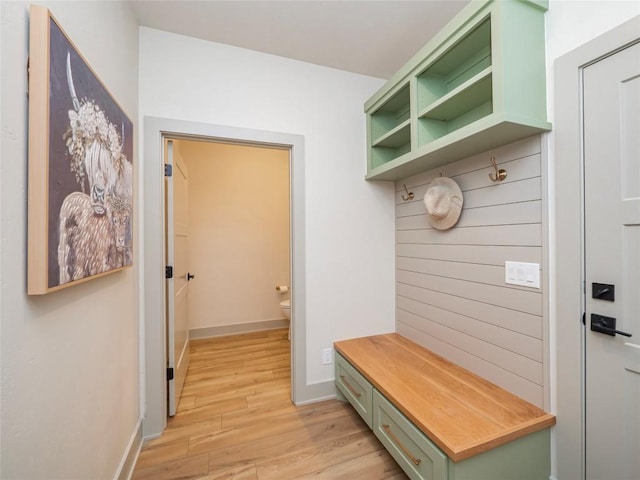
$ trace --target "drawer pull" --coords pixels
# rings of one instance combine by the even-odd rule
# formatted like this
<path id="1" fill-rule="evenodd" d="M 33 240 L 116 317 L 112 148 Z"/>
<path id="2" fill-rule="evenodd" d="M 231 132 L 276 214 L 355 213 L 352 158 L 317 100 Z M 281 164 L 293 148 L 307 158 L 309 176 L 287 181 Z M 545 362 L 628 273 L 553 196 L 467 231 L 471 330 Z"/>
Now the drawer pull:
<path id="1" fill-rule="evenodd" d="M 340 375 L 340 379 L 341 379 L 343 383 L 348 389 L 356 398 L 360 398 L 361 397 L 361 393 L 357 392 L 347 381 L 344 375 Z"/>
<path id="2" fill-rule="evenodd" d="M 398 446 L 412 462 L 414 465 L 419 466 L 422 460 L 413 456 L 409 450 L 404 446 L 391 430 L 390 425 L 386 424 L 381 425 L 385 431 L 391 438 L 394 443 L 398 445 Z"/>

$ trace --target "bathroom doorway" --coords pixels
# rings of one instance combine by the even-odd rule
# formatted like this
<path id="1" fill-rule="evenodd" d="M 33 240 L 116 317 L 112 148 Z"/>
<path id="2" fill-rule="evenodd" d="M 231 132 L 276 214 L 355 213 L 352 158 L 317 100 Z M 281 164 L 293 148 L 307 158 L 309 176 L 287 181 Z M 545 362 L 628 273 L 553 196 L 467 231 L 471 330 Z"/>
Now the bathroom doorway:
<path id="1" fill-rule="evenodd" d="M 172 329 L 170 301 L 167 309 L 168 355 L 171 364 L 173 337 L 184 337 L 187 342 L 191 340 L 278 329 L 289 328 L 290 306 L 290 153 L 288 148 L 203 140 L 170 139 L 172 175 L 166 178 L 167 186 L 180 179 L 181 170 L 189 172 L 185 210 L 188 228 L 188 241 L 182 255 L 167 255 L 167 259 L 185 257 L 184 285 L 188 286 L 184 316 L 188 318 L 187 333 Z M 175 401 L 172 393 L 176 376 L 169 381 L 169 415 L 174 416 L 181 391 L 176 389 L 184 384 L 184 375 L 176 375 L 182 381 L 175 384 Z M 167 227 L 173 226 L 172 211 L 167 201 Z M 176 248 L 180 243 L 167 241 L 167 249 Z M 167 279 L 168 284 L 179 279 Z"/>
<path id="2" fill-rule="evenodd" d="M 189 271 L 196 276 L 190 284 L 188 305 L 191 339 L 289 327 L 280 305 L 281 301 L 289 300 L 290 271 L 290 153 L 288 148 L 194 140 L 176 140 L 175 146 L 188 168 L 190 177 L 188 198 L 189 226 Z"/>
<path id="3" fill-rule="evenodd" d="M 284 314 L 280 309 L 280 300 L 286 298 L 274 288 L 278 285 L 290 287 L 291 305 L 291 400 L 297 404 L 305 403 L 310 394 L 306 379 L 305 325 L 304 200 L 304 138 L 297 135 L 258 131 L 151 117 L 145 117 L 144 147 L 147 164 L 143 170 L 144 237 L 142 246 L 143 256 L 145 302 L 143 307 L 145 322 L 144 328 L 145 358 L 143 404 L 146 414 L 143 426 L 143 435 L 147 438 L 158 436 L 166 426 L 166 328 L 159 326 L 157 318 L 164 318 L 165 311 L 163 241 L 164 223 L 163 192 L 164 168 L 152 168 L 152 158 L 162 159 L 162 145 L 167 138 L 179 142 L 211 143 L 224 146 L 242 146 L 285 153 L 288 158 L 289 184 L 289 257 L 289 277 L 269 282 L 269 295 L 276 295 L 275 307 L 280 313 L 276 319 L 262 319 L 261 326 L 285 325 Z M 193 332 L 200 337 L 241 332 L 239 325 L 246 322 L 227 322 L 222 324 L 196 327 Z M 267 202 L 259 195 L 248 204 L 256 208 Z M 199 278 L 198 265 L 190 265 L 190 272 L 197 277 L 190 283 L 194 285 Z M 190 184 L 197 175 L 190 171 Z M 211 288 L 205 288 L 207 295 L 211 294 Z"/>

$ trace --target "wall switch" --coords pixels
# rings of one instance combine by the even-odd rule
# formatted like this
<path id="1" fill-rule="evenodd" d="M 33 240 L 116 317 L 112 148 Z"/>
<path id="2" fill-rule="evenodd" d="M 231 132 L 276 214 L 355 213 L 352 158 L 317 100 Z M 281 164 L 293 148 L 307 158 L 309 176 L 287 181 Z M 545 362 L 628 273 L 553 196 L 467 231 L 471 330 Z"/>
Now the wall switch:
<path id="1" fill-rule="evenodd" d="M 333 354 L 333 349 L 331 348 L 326 348 L 322 350 L 322 364 L 324 365 L 328 365 L 333 363 L 333 358 L 332 360 Z"/>
<path id="2" fill-rule="evenodd" d="M 505 283 L 535 288 L 540 288 L 540 265 L 536 263 L 530 263 L 505 261 Z"/>

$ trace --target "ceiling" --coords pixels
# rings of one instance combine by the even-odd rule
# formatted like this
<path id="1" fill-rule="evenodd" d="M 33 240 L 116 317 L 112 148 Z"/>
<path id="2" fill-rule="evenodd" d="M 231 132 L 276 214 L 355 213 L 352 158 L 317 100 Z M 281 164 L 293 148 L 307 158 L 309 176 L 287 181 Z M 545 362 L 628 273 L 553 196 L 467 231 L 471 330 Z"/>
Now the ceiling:
<path id="1" fill-rule="evenodd" d="M 175 0 L 132 0 L 131 3 L 140 25 L 148 27 L 281 56 L 361 74 L 387 79 L 403 65 L 437 32 L 467 4 L 470 0 L 447 0 L 327 1 L 305 0 L 274 1 L 216 0 L 203 1 Z"/>

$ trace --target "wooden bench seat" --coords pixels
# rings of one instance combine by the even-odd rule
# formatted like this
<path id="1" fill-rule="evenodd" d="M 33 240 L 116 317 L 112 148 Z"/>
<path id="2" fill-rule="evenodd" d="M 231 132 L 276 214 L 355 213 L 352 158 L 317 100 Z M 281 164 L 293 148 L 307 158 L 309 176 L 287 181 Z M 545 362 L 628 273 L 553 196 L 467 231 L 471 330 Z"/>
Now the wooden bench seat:
<path id="1" fill-rule="evenodd" d="M 555 417 L 541 409 L 397 334 L 387 334 L 335 342 L 335 349 L 374 387 L 454 462 L 459 462 L 517 439 L 555 425 Z"/>

